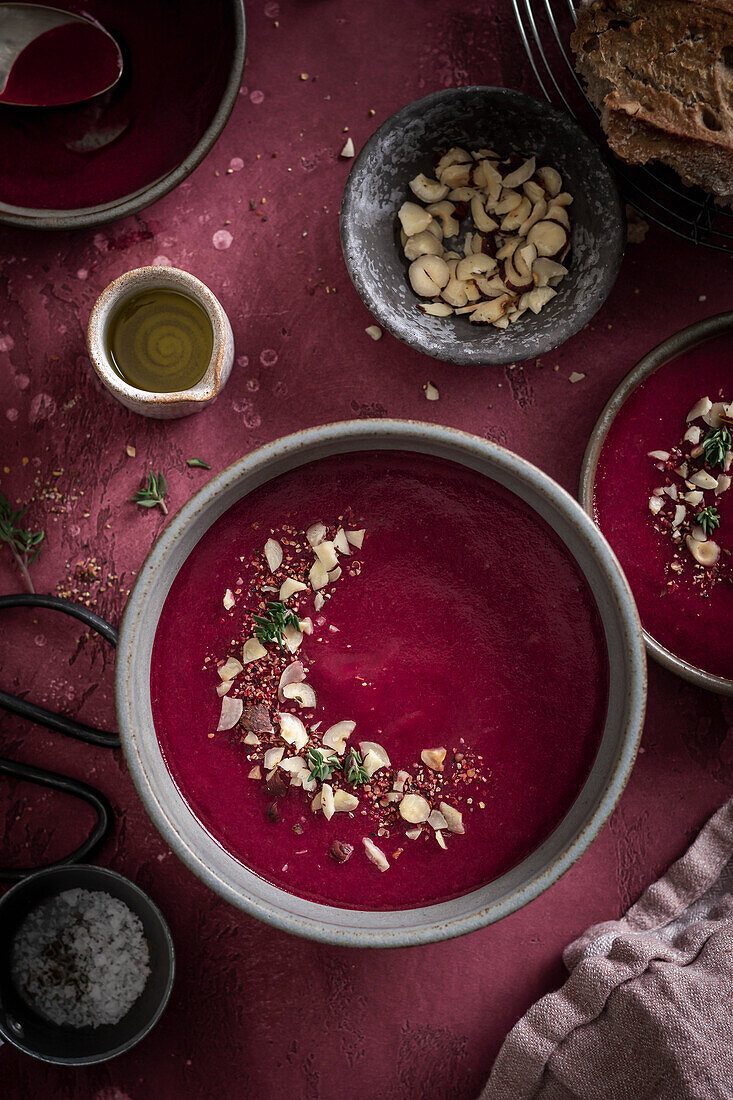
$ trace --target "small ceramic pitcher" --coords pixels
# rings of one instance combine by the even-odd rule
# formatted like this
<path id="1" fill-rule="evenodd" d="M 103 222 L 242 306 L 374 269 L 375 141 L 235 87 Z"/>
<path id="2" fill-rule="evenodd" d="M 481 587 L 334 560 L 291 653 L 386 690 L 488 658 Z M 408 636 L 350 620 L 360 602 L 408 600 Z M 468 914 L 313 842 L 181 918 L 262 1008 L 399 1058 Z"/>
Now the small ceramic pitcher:
<path id="1" fill-rule="evenodd" d="M 99 379 L 120 403 L 143 416 L 165 419 L 179 418 L 201 411 L 214 401 L 230 376 L 234 355 L 234 342 L 230 322 L 221 304 L 207 286 L 194 276 L 179 269 L 163 266 L 149 266 L 128 271 L 109 284 L 94 304 L 89 320 L 87 332 L 87 346 L 92 365 Z M 210 320 L 213 332 L 213 347 L 210 362 L 201 380 L 189 389 L 164 393 L 144 390 L 128 384 L 119 374 L 112 363 L 107 348 L 107 330 L 113 315 L 126 299 L 143 291 L 162 288 L 176 291 L 190 297 L 203 308 Z"/>

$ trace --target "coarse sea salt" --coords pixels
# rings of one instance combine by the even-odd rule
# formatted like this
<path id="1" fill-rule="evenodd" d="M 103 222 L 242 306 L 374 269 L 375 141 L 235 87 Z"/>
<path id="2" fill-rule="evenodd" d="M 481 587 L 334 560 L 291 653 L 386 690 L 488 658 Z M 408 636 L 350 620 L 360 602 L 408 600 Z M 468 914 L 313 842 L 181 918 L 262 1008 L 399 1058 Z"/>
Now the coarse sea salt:
<path id="1" fill-rule="evenodd" d="M 30 911 L 20 926 L 13 942 L 11 956 L 11 973 L 18 991 L 31 1007 L 58 1026 L 95 1027 L 119 1022 L 142 993 L 150 972 L 149 950 L 140 919 L 120 900 L 105 892 L 74 888 L 61 893 Z"/>

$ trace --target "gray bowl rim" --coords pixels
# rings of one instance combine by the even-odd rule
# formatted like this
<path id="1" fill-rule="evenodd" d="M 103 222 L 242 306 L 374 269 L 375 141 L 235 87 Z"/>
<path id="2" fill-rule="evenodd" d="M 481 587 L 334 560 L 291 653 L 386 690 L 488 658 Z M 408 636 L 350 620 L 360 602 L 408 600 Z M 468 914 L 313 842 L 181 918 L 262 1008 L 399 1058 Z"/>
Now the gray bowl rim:
<path id="1" fill-rule="evenodd" d="M 419 339 L 408 339 L 400 326 L 393 323 L 391 315 L 385 315 L 378 300 L 372 295 L 359 266 L 351 258 L 358 244 L 352 214 L 356 178 L 372 151 L 380 144 L 383 134 L 394 126 L 404 112 L 419 104 L 427 109 L 437 102 L 468 93 L 490 95 L 496 98 L 529 101 L 544 112 L 550 120 L 560 121 L 576 131 L 580 140 L 594 148 L 600 166 L 605 170 L 616 207 L 616 221 L 619 226 L 613 263 L 607 265 L 603 291 L 576 312 L 576 320 L 559 340 L 549 337 L 538 348 L 531 358 L 544 355 L 560 346 L 584 328 L 601 308 L 614 286 L 622 263 L 626 242 L 624 209 L 614 174 L 602 150 L 572 116 L 548 103 L 519 90 L 485 85 L 465 85 L 453 88 L 441 89 L 405 105 L 386 119 L 370 137 L 355 158 L 345 184 L 340 211 L 340 234 L 344 261 L 353 284 L 359 296 L 376 321 L 402 342 L 423 354 L 440 359 L 439 355 L 425 347 Z M 460 366 L 500 366 L 515 361 L 509 354 L 493 357 L 488 353 L 480 358 L 466 346 L 456 344 L 454 352 L 440 360 Z"/>
<path id="2" fill-rule="evenodd" d="M 65 230 L 96 227 L 138 213 L 169 193 L 194 170 L 211 150 L 220 136 L 235 105 L 243 77 L 247 38 L 244 0 L 229 0 L 234 18 L 234 45 L 229 76 L 219 105 L 209 125 L 193 148 L 181 162 L 169 172 L 126 196 L 93 206 L 67 209 L 39 208 L 26 208 L 0 202 L 0 224 L 14 227 L 38 230 Z"/>
<path id="3" fill-rule="evenodd" d="M 92 864 L 65 864 L 65 865 L 41 869 L 16 883 L 0 898 L 0 910 L 4 907 L 7 901 L 20 893 L 31 884 L 44 879 L 61 879 L 58 892 L 72 887 L 63 885 L 68 876 L 91 871 L 108 879 L 112 885 L 121 882 L 139 897 L 142 904 L 153 916 L 161 928 L 166 943 L 169 968 L 168 979 L 158 1006 L 146 1025 L 124 1043 L 112 1048 L 108 1052 L 79 1059 L 63 1057 L 41 1056 L 22 1043 L 0 1023 L 0 1037 L 21 1052 L 37 1060 L 51 1064 L 81 1066 L 106 1062 L 133 1048 L 148 1034 L 160 1019 L 169 1001 L 175 978 L 175 949 L 169 926 L 159 907 L 142 888 L 122 874 L 106 867 Z"/>
<path id="4" fill-rule="evenodd" d="M 664 365 L 696 347 L 733 330 L 733 311 L 727 311 L 692 324 L 674 333 L 646 354 L 621 381 L 605 405 L 591 433 L 584 455 L 579 484 L 579 499 L 586 512 L 593 518 L 593 493 L 597 466 L 602 448 L 612 424 L 623 405 L 640 384 Z M 733 696 L 733 680 L 707 672 L 680 658 L 644 630 L 645 644 L 650 655 L 662 666 L 695 685 L 725 696 Z"/>
<path id="5" fill-rule="evenodd" d="M 124 612 L 116 654 L 115 695 L 121 743 L 133 781 L 151 818 L 175 854 L 210 888 L 240 909 L 274 927 L 316 941 L 347 946 L 381 948 L 428 944 L 475 931 L 512 913 L 540 895 L 577 861 L 600 831 L 616 805 L 632 771 L 641 737 L 646 703 L 646 656 L 639 617 L 628 583 L 607 541 L 573 496 L 531 463 L 494 443 L 455 429 L 411 420 L 371 419 L 339 422 L 303 430 L 264 445 L 217 474 L 186 503 L 165 528 L 141 568 Z M 440 910 L 453 902 L 402 910 L 353 910 L 312 902 L 273 886 L 238 861 L 198 821 L 172 779 L 160 751 L 150 714 L 150 731 L 142 729 L 135 700 L 143 695 L 149 711 L 149 679 L 142 691 L 133 674 L 134 653 L 147 628 L 154 633 L 158 622 L 147 623 L 148 596 L 180 537 L 217 499 L 247 476 L 281 465 L 257 483 L 261 485 L 282 471 L 282 463 L 291 459 L 289 469 L 321 456 L 306 452 L 322 445 L 332 448 L 323 454 L 346 453 L 352 450 L 407 450 L 437 454 L 468 466 L 472 458 L 511 478 L 519 478 L 528 492 L 536 491 L 552 510 L 571 525 L 594 557 L 607 586 L 623 636 L 619 665 L 624 669 L 628 683 L 614 764 L 602 794 L 568 843 L 543 869 L 504 897 L 463 916 L 440 918 Z M 196 848 L 203 841 L 244 883 L 266 885 L 280 904 L 286 903 L 300 910 L 297 915 L 251 896 L 208 864 Z M 153 789 L 152 775 L 157 770 L 163 771 L 165 786 L 176 793 L 176 821 L 168 818 Z M 597 759 L 583 788 L 559 828 L 579 803 L 598 765 Z M 431 922 L 423 927 L 409 926 L 412 918 L 427 914 Z M 490 885 L 519 873 L 525 860 Z M 181 822 L 194 837 L 195 845 L 188 842 Z M 222 511 L 203 526 L 200 538 Z M 354 925 L 357 919 L 370 922 L 367 928 Z M 536 851 L 552 841 L 553 832 Z"/>

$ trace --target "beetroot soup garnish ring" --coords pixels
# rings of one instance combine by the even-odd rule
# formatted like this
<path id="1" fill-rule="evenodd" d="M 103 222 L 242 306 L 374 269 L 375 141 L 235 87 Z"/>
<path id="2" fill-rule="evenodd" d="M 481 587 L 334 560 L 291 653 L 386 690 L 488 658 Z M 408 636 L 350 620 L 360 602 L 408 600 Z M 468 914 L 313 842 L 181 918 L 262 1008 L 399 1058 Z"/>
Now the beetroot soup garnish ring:
<path id="1" fill-rule="evenodd" d="M 667 363 L 709 341 L 733 332 L 733 310 L 695 323 L 677 332 L 646 354 L 624 378 L 608 400 L 598 419 L 590 436 L 584 456 L 579 485 L 579 500 L 589 516 L 594 517 L 594 489 L 597 469 L 603 446 L 613 423 L 624 404 L 644 381 Z M 705 671 L 677 655 L 644 629 L 644 638 L 648 653 L 662 666 L 693 684 L 722 695 L 733 696 L 733 680 Z"/>
<path id="2" fill-rule="evenodd" d="M 616 805 L 631 772 L 641 736 L 646 700 L 646 661 L 643 634 L 630 588 L 605 538 L 573 497 L 529 462 L 486 440 L 447 427 L 386 419 L 331 424 L 299 432 L 259 448 L 214 477 L 170 521 L 142 567 L 124 614 L 116 660 L 116 698 L 120 735 L 131 774 L 148 813 L 174 852 L 211 888 L 240 909 L 280 929 L 323 942 L 365 947 L 395 947 L 431 943 L 479 929 L 517 910 L 553 884 L 587 849 Z M 541 845 L 508 872 L 479 888 L 449 901 L 390 911 L 354 910 L 304 899 L 263 879 L 225 849 L 195 816 L 169 771 L 154 727 L 150 685 L 152 653 L 158 622 L 171 584 L 193 549 L 213 523 L 246 495 L 283 473 L 324 457 L 374 450 L 418 452 L 457 462 L 497 482 L 518 496 L 553 529 L 583 573 L 601 618 L 608 657 L 608 704 L 600 744 L 591 771 L 566 816 Z"/>

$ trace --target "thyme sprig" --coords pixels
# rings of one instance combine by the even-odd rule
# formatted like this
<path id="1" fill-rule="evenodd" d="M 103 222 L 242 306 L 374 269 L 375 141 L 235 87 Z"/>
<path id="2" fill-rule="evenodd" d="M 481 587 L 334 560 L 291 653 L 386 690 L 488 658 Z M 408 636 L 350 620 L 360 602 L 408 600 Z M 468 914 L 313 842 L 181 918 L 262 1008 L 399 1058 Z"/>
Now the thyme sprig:
<path id="1" fill-rule="evenodd" d="M 713 531 L 719 527 L 721 522 L 719 511 L 713 506 L 707 506 L 698 513 L 695 518 L 702 529 L 706 537 L 710 537 Z"/>
<path id="2" fill-rule="evenodd" d="M 283 632 L 287 626 L 291 626 L 300 632 L 300 624 L 296 615 L 282 601 L 269 601 L 265 615 L 253 615 L 253 620 L 255 624 L 254 634 L 263 646 L 269 643 L 276 643 L 284 649 Z"/>
<path id="3" fill-rule="evenodd" d="M 307 751 L 306 761 L 311 777 L 321 782 L 325 782 L 329 780 L 335 771 L 341 768 L 341 763 L 337 758 L 333 757 L 326 758 L 321 751 L 311 746 Z"/>
<path id="4" fill-rule="evenodd" d="M 160 507 L 164 514 L 168 515 L 168 509 L 165 503 L 164 499 L 168 491 L 167 482 L 165 477 L 161 471 L 156 475 L 150 470 L 146 480 L 131 499 L 135 503 L 144 508 Z"/>
<path id="5" fill-rule="evenodd" d="M 712 467 L 719 466 L 723 468 L 727 452 L 733 449 L 733 442 L 730 431 L 725 425 L 718 428 L 711 428 L 706 434 L 702 442 L 703 452 L 707 463 Z"/>
<path id="6" fill-rule="evenodd" d="M 359 750 L 352 748 L 344 764 L 344 774 L 347 782 L 355 786 L 369 782 L 369 776 L 363 765 L 363 760 Z"/>
<path id="7" fill-rule="evenodd" d="M 35 590 L 28 567 L 38 557 L 45 534 L 44 530 L 34 531 L 21 526 L 21 522 L 27 511 L 27 506 L 18 510 L 13 510 L 10 503 L 4 494 L 0 493 L 0 541 L 7 543 L 28 589 L 32 594 Z"/>

